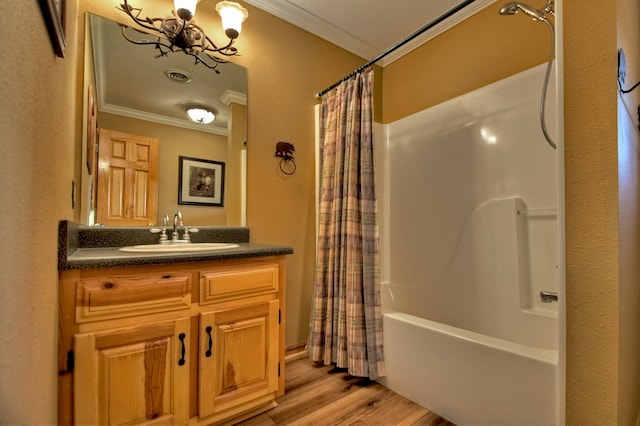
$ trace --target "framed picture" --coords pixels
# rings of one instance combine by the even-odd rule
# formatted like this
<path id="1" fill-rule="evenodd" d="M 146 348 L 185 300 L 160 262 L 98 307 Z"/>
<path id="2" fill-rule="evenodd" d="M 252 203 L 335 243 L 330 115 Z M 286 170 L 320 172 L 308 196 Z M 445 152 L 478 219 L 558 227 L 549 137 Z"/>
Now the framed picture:
<path id="1" fill-rule="evenodd" d="M 225 163 L 216 161 L 179 156 L 179 175 L 178 204 L 184 205 L 223 206 L 224 192 L 224 183 Z"/>
<path id="2" fill-rule="evenodd" d="M 66 44 L 64 32 L 64 19 L 63 21 L 66 0 L 39 0 L 42 11 L 56 55 L 61 58 L 65 56 L 65 52 Z"/>

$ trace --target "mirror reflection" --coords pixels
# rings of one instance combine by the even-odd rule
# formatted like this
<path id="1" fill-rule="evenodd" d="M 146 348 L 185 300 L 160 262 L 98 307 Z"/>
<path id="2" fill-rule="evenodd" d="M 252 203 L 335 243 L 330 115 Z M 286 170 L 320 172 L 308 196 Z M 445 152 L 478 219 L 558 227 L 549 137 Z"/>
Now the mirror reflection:
<path id="1" fill-rule="evenodd" d="M 220 64 L 217 73 L 194 62 L 192 57 L 179 52 L 159 56 L 154 46 L 132 44 L 123 37 L 120 24 L 88 13 L 85 66 L 85 85 L 87 89 L 85 132 L 87 141 L 84 151 L 87 166 L 83 178 L 83 217 L 86 223 L 114 226 L 161 224 L 165 215 L 172 217 L 177 210 L 181 211 L 186 225 L 237 226 L 245 224 L 245 198 L 247 69 L 231 62 Z M 201 197 L 183 197 L 191 188 L 213 180 L 216 184 L 215 204 Z M 202 109 L 216 117 L 209 123 L 190 119 L 187 111 L 192 108 Z M 188 163 L 190 168 L 182 167 L 185 157 L 198 160 Z M 213 162 L 224 167 L 208 167 Z M 140 38 L 152 36 L 139 33 Z"/>

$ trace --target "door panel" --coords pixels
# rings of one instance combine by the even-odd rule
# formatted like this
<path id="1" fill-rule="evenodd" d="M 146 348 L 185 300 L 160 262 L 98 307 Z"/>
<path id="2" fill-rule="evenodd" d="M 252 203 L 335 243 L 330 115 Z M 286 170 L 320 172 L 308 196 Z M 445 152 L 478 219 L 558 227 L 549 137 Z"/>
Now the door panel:
<path id="1" fill-rule="evenodd" d="M 157 221 L 158 185 L 158 157 L 159 143 L 158 139 L 128 134 L 107 129 L 100 129 L 99 144 L 97 214 L 96 220 L 99 224 L 114 226 L 146 226 Z"/>

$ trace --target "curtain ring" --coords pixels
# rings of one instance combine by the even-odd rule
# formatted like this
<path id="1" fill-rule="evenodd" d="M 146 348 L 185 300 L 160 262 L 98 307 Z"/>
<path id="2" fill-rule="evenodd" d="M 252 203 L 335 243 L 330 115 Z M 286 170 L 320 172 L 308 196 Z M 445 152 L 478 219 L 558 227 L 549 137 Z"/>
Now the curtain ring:
<path id="1" fill-rule="evenodd" d="M 291 157 L 284 157 L 280 159 L 279 167 L 281 171 L 281 172 L 287 175 L 292 175 L 295 173 L 296 169 L 296 164 L 293 158 Z M 286 169 L 284 168 L 288 169 L 290 170 L 284 170 Z"/>

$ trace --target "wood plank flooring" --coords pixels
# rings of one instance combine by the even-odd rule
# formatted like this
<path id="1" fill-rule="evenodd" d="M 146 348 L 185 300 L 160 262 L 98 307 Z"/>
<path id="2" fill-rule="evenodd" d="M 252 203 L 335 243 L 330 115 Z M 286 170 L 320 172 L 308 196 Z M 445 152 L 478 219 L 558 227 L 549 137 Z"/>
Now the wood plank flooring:
<path id="1" fill-rule="evenodd" d="M 269 411 L 242 422 L 237 425 L 250 426 L 296 425 L 330 426 L 341 425 L 374 426 L 456 426 L 424 408 L 377 383 L 364 378 L 353 377 L 344 370 L 329 366 L 318 365 L 307 358 L 305 354 L 288 357 L 286 364 L 286 374 L 285 395 L 277 400 L 278 406 Z"/>

